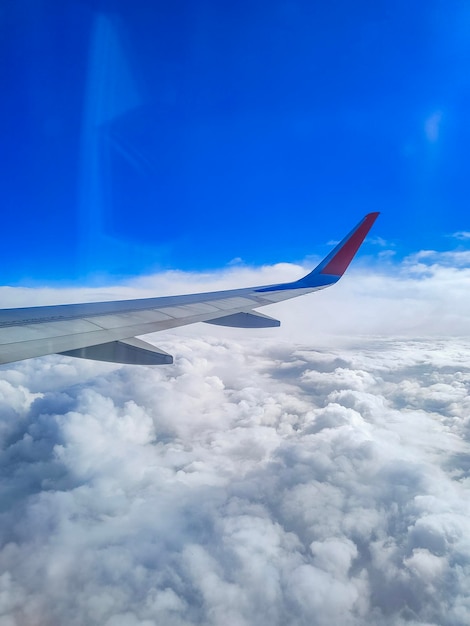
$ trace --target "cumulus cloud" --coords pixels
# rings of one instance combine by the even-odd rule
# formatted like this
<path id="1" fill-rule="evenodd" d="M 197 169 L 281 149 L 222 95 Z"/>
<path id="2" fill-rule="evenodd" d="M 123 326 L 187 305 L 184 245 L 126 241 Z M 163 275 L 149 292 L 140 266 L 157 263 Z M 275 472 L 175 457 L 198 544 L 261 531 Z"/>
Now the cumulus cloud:
<path id="1" fill-rule="evenodd" d="M 470 330 L 465 316 L 468 270 L 412 258 L 385 276 L 360 267 L 331 290 L 273 307 L 268 312 L 283 319 L 285 329 L 248 332 L 200 326 L 149 337 L 176 356 L 175 365 L 156 368 L 95 363 L 55 356 L 2 366 L 0 378 L 0 519 L 0 625 L 84 624 L 114 626 L 291 624 L 295 625 L 436 624 L 469 624 L 470 524 L 468 497 L 470 415 Z M 144 279 L 121 288 L 120 296 L 133 297 L 192 285 L 192 290 L 263 282 L 271 274 L 291 279 L 303 271 L 297 266 L 260 269 L 236 268 L 226 274 L 198 277 L 170 274 Z M 23 291 L 10 295 L 19 302 L 27 296 L 44 301 L 52 292 Z M 81 299 L 71 292 L 53 296 Z"/>

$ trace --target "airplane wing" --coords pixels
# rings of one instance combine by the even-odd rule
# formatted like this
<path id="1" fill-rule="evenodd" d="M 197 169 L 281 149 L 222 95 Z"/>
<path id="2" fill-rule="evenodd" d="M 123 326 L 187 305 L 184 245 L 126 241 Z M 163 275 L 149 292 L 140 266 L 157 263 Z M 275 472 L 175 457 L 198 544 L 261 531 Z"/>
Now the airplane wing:
<path id="1" fill-rule="evenodd" d="M 314 270 L 302 278 L 294 282 L 205 293 L 130 300 L 5 309 L 0 310 L 0 363 L 7 363 L 55 353 L 84 358 L 122 363 L 143 364 L 165 364 L 173 362 L 172 356 L 136 337 L 145 334 L 199 322 L 242 328 L 258 328 L 279 326 L 280 322 L 254 310 L 260 307 L 329 287 L 338 281 L 349 265 L 379 213 L 369 213 L 359 223 Z"/>

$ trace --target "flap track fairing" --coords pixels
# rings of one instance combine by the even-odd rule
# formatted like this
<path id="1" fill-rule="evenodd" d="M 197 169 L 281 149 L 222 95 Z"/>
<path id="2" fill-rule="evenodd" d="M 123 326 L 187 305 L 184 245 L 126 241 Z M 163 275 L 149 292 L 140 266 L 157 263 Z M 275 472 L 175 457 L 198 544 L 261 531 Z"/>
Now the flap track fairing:
<path id="1" fill-rule="evenodd" d="M 206 323 L 228 327 L 247 328 L 257 328 L 280 327 L 280 321 L 266 315 L 256 312 L 241 312 L 221 317 L 206 321 Z"/>
<path id="2" fill-rule="evenodd" d="M 126 364 L 151 365 L 169 364 L 173 363 L 173 357 L 167 353 L 152 345 L 136 338 L 130 338 L 101 344 L 63 352 L 59 353 L 68 356 L 94 360 Z"/>

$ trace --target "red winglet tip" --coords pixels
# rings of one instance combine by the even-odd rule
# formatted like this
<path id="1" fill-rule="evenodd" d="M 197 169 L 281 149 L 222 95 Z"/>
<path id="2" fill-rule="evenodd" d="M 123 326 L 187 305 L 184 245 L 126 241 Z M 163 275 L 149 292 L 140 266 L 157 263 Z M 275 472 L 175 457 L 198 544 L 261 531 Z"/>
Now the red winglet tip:
<path id="1" fill-rule="evenodd" d="M 349 265 L 357 252 L 380 212 L 373 212 L 366 215 L 363 220 L 356 229 L 349 237 L 338 251 L 322 270 L 319 273 L 339 276 L 343 275 Z"/>

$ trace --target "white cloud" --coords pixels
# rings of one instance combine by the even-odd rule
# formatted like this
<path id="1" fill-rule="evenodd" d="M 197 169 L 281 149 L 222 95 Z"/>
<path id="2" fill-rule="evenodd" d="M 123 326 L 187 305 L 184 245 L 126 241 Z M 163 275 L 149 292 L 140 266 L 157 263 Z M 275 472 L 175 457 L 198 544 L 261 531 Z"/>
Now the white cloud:
<path id="1" fill-rule="evenodd" d="M 464 241 L 466 241 L 470 239 L 470 232 L 466 231 L 460 231 L 453 233 L 451 236 L 456 239 Z"/>
<path id="2" fill-rule="evenodd" d="M 468 491 L 470 470 L 468 269 L 448 266 L 435 257 L 430 265 L 420 255 L 385 275 L 358 268 L 331 290 L 270 308 L 284 321 L 280 331 L 248 332 L 199 326 L 150 338 L 177 356 L 174 366 L 155 368 L 109 365 L 54 356 L 1 367 L 0 387 L 0 624 L 102 624 L 108 626 L 293 624 L 344 625 L 469 624 L 470 526 Z M 181 290 L 267 282 L 276 274 L 288 279 L 301 274 L 301 267 L 283 266 L 256 271 L 244 268 L 201 278 L 183 274 L 151 277 L 126 286 L 121 295 L 129 297 Z M 20 291 L 11 298 L 45 300 L 52 292 Z M 56 301 L 85 295 L 54 293 Z"/>

